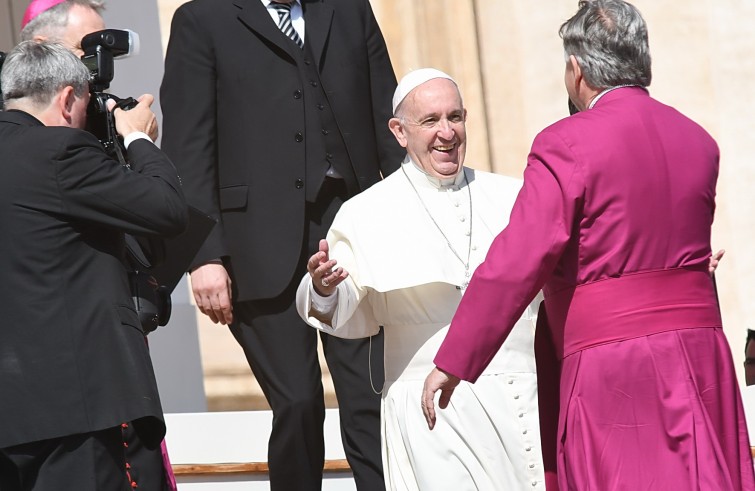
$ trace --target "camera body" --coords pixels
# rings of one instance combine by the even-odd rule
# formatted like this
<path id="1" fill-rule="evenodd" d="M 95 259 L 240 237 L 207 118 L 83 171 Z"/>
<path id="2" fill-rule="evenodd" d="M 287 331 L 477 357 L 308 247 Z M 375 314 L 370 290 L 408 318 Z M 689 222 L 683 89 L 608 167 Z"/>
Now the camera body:
<path id="1" fill-rule="evenodd" d="M 87 109 L 87 124 L 86 129 L 98 139 L 108 154 L 119 161 L 126 167 L 130 167 L 122 137 L 117 134 L 113 113 L 107 109 L 107 101 L 113 99 L 116 103 L 116 107 L 126 110 L 133 108 L 138 103 L 132 97 L 122 99 L 105 91 L 109 88 L 114 76 L 114 59 L 131 55 L 138 51 L 138 34 L 128 30 L 106 29 L 88 34 L 80 41 L 84 54 L 81 58 L 90 73 L 90 100 Z M 171 312 L 170 292 L 155 279 L 149 270 L 164 260 L 164 243 L 156 238 L 137 237 L 126 235 L 126 250 L 125 265 L 128 272 L 130 290 L 143 332 L 147 334 L 168 323 Z"/>

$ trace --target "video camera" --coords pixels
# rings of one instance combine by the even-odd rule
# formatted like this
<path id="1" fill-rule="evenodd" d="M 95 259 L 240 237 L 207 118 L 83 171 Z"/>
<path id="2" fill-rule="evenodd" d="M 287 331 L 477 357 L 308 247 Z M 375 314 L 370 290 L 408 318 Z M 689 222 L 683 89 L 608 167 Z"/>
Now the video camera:
<path id="1" fill-rule="evenodd" d="M 112 114 L 107 108 L 107 101 L 111 99 L 116 102 L 116 107 L 126 110 L 133 108 L 137 103 L 132 97 L 123 99 L 105 92 L 109 87 L 114 77 L 114 59 L 127 57 L 138 53 L 139 47 L 139 35 L 130 30 L 106 29 L 91 33 L 83 37 L 81 41 L 81 46 L 84 53 L 81 58 L 90 73 L 90 101 L 87 110 L 87 130 L 95 135 L 109 154 L 120 159 L 124 165 L 128 165 L 125 161 L 125 149 L 122 138 L 118 136 L 115 127 L 115 121 Z"/>
<path id="2" fill-rule="evenodd" d="M 133 108 L 138 102 L 131 97 L 123 99 L 106 92 L 114 77 L 114 60 L 139 53 L 139 36 L 131 30 L 106 29 L 88 34 L 82 38 L 81 44 L 84 54 L 81 58 L 90 73 L 90 101 L 87 110 L 87 130 L 98 138 L 107 153 L 126 167 L 130 167 L 122 137 L 117 134 L 113 113 L 107 109 L 107 101 L 111 99 L 116 102 L 116 107 L 126 110 Z M 131 292 L 144 334 L 154 331 L 157 327 L 166 325 L 171 315 L 171 304 L 170 293 L 165 286 L 159 285 L 149 270 L 165 260 L 164 244 L 160 239 L 137 237 L 126 234 L 127 264 Z"/>

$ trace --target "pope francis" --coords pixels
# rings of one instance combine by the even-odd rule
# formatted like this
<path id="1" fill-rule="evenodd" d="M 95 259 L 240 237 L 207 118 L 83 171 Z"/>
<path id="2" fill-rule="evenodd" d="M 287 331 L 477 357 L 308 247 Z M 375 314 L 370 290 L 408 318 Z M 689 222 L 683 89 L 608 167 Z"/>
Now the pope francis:
<path id="1" fill-rule="evenodd" d="M 382 325 L 385 331 L 385 384 L 382 390 L 382 449 L 386 487 L 390 490 L 457 490 L 544 489 L 538 425 L 537 392 L 533 345 L 536 305 L 530 305 L 497 355 L 475 385 L 463 383 L 455 391 L 453 406 L 438 416 L 444 421 L 431 433 L 424 422 L 419 398 L 424 380 L 473 271 L 482 262 L 494 237 L 505 227 L 521 181 L 464 167 L 467 115 L 457 85 L 449 75 L 434 69 L 420 69 L 406 74 L 395 91 L 390 129 L 408 154 L 399 171 L 342 205 L 325 240 L 320 241 L 320 251 L 311 257 L 297 294 L 297 309 L 304 320 L 312 326 L 335 336 L 354 338 L 374 335 Z M 353 367 L 364 371 L 372 367 Z"/>

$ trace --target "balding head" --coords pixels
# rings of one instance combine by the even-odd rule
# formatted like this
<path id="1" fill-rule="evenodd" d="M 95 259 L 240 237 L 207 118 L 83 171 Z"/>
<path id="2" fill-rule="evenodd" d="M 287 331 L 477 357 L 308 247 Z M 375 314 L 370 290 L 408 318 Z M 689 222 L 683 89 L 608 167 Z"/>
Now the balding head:
<path id="1" fill-rule="evenodd" d="M 25 24 L 21 32 L 22 40 L 52 41 L 62 44 L 79 56 L 83 54 L 80 44 L 83 37 L 88 34 L 105 28 L 105 24 L 100 14 L 104 7 L 102 1 L 88 0 L 64 0 L 60 2 L 56 0 L 36 0 L 31 3 L 24 18 Z"/>

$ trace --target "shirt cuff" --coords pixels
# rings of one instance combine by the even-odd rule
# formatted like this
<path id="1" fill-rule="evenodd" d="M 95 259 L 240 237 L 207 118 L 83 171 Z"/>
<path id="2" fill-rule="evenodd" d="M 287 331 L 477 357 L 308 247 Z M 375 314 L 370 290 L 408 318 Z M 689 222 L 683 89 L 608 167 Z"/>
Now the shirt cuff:
<path id="1" fill-rule="evenodd" d="M 134 141 L 138 139 L 146 139 L 151 142 L 152 142 L 151 138 L 145 133 L 141 132 L 132 132 L 124 137 L 124 145 L 128 150 L 129 145 Z"/>
<path id="2" fill-rule="evenodd" d="M 323 297 L 315 290 L 313 285 L 310 285 L 311 308 L 318 313 L 323 315 L 330 316 L 335 312 L 338 299 L 338 289 L 331 295 L 327 297 Z"/>

